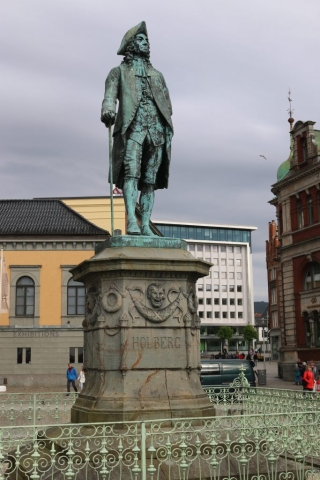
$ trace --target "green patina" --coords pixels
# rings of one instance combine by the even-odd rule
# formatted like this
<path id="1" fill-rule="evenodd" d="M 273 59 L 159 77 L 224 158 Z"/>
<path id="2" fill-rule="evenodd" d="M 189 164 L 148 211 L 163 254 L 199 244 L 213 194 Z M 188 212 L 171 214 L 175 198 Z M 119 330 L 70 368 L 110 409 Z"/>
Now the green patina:
<path id="1" fill-rule="evenodd" d="M 113 68 L 107 77 L 105 84 L 105 95 L 102 103 L 101 120 L 109 129 L 114 124 L 112 155 L 113 178 L 108 180 L 123 190 L 125 205 L 128 219 L 127 230 L 127 235 L 141 235 L 150 236 L 154 235 L 149 226 L 154 200 L 154 190 L 168 187 L 169 169 L 171 154 L 171 141 L 173 134 L 173 127 L 171 119 L 172 109 L 169 93 L 163 75 L 152 66 L 149 59 L 150 50 L 147 29 L 144 21 L 126 32 L 117 55 L 124 55 L 124 59 L 120 66 Z M 135 215 L 135 208 L 140 189 L 141 228 L 138 224 Z"/>
<path id="2" fill-rule="evenodd" d="M 277 180 L 278 182 L 282 180 L 288 173 L 290 169 L 291 163 L 291 161 L 293 157 L 293 143 L 291 138 L 290 149 L 289 157 L 279 166 L 279 167 L 277 171 Z"/>
<path id="3" fill-rule="evenodd" d="M 95 253 L 98 254 L 106 248 L 134 247 L 139 248 L 161 248 L 178 249 L 187 250 L 187 245 L 185 241 L 181 239 L 160 237 L 155 236 L 151 237 L 145 236 L 125 235 L 127 236 L 117 236 L 111 237 L 104 241 L 98 244 L 95 249 Z"/>

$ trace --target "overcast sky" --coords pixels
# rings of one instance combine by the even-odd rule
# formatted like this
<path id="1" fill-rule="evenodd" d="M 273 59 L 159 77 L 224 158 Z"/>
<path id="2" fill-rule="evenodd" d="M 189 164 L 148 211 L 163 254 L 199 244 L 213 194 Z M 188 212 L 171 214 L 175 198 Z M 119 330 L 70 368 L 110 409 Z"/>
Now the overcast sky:
<path id="1" fill-rule="evenodd" d="M 118 65 L 123 58 L 116 55 L 124 33 L 142 20 L 146 20 L 151 47 L 151 63 L 163 73 L 170 91 L 173 107 L 174 135 L 169 189 L 157 193 L 153 219 L 257 226 L 258 230 L 253 233 L 253 257 L 255 301 L 268 300 L 265 264 L 265 243 L 268 233 L 268 222 L 275 218 L 275 209 L 267 203 L 272 197 L 270 187 L 276 180 L 277 168 L 289 155 L 288 91 L 291 87 L 295 120 L 320 120 L 319 75 L 319 32 L 320 0 L 197 0 L 119 0 L 0 0 L 0 55 L 1 69 L 0 92 L 0 148 L 1 198 L 29 198 L 47 196 L 74 196 L 107 195 L 108 146 L 107 131 L 100 121 L 100 111 L 105 78 L 111 68 Z"/>

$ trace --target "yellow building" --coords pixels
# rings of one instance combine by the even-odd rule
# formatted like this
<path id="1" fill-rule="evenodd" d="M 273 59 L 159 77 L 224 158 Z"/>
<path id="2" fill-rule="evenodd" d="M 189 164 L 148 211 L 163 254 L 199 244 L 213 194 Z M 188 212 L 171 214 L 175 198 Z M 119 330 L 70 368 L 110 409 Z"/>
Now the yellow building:
<path id="1" fill-rule="evenodd" d="M 1 302 L 0 317 L 0 384 L 6 380 L 9 386 L 36 385 L 63 385 L 65 381 L 65 372 L 69 361 L 80 364 L 83 362 L 83 339 L 82 324 L 85 312 L 85 290 L 83 284 L 73 281 L 70 269 L 94 254 L 95 245 L 110 236 L 108 231 L 95 225 L 58 199 L 36 199 L 32 200 L 0 200 L 0 246 L 3 250 L 10 291 L 10 301 L 6 309 L 6 302 Z"/>

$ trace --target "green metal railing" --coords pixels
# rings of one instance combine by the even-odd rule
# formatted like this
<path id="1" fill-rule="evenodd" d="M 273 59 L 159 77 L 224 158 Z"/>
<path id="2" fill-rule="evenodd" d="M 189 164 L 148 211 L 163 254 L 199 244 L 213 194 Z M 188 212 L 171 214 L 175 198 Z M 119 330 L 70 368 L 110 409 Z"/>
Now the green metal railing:
<path id="1" fill-rule="evenodd" d="M 205 418 L 169 419 L 139 422 L 34 426 L 0 427 L 0 479 L 83 479 L 122 480 L 203 479 L 276 480 L 281 479 L 314 480 L 320 476 L 320 412 L 300 412 L 291 413 L 224 416 Z"/>
<path id="2" fill-rule="evenodd" d="M 71 393 L 67 396 L 65 392 L 63 393 L 0 393 L 0 426 L 21 425 L 37 425 L 57 423 L 68 423 L 70 420 L 70 410 L 77 397 L 77 393 Z"/>

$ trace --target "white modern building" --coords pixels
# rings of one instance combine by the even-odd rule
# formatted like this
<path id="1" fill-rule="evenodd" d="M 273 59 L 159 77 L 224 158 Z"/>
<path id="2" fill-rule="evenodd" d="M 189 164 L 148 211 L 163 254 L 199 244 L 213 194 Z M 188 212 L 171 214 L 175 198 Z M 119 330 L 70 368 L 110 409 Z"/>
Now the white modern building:
<path id="1" fill-rule="evenodd" d="M 248 324 L 254 324 L 251 233 L 257 227 L 228 225 L 204 224 L 164 221 L 152 221 L 165 237 L 181 238 L 186 240 L 189 250 L 196 258 L 200 258 L 212 264 L 209 276 L 201 279 L 197 282 L 197 293 L 199 304 L 198 314 L 201 320 L 201 350 L 206 354 L 219 353 L 221 346 L 221 342 L 216 333 L 223 324 L 232 327 L 234 331 L 233 337 L 229 343 L 228 348 L 229 352 L 242 351 L 248 351 L 248 346 L 242 336 L 242 330 Z"/>

